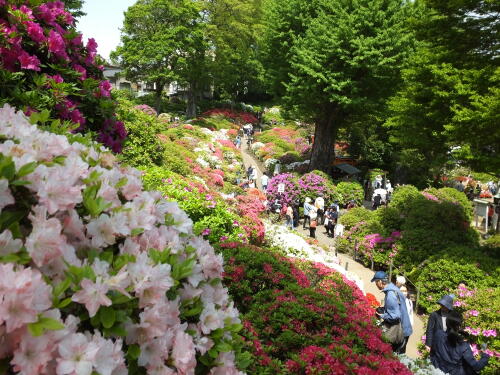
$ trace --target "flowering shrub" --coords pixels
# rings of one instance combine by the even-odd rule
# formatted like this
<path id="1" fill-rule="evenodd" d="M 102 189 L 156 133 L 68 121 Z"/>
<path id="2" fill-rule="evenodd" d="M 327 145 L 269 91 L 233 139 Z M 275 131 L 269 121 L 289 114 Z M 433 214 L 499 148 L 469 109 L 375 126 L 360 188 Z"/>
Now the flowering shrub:
<path id="1" fill-rule="evenodd" d="M 238 212 L 242 217 L 243 219 L 241 224 L 252 244 L 259 244 L 263 242 L 265 231 L 264 225 L 259 215 L 266 210 L 261 200 L 258 196 L 252 195 L 240 195 L 236 197 L 238 203 L 237 208 Z"/>
<path id="2" fill-rule="evenodd" d="M 446 249 L 446 258 L 440 254 L 431 256 L 426 263 L 416 275 L 416 280 L 422 294 L 427 296 L 418 304 L 430 313 L 436 308 L 436 301 L 445 293 L 454 293 L 457 286 L 460 282 L 464 281 L 472 288 L 484 288 L 497 285 L 497 281 L 500 277 L 500 262 L 496 258 L 488 256 L 488 254 L 477 248 L 472 249 L 466 246 L 458 246 Z"/>
<path id="3" fill-rule="evenodd" d="M 9 372 L 25 374 L 132 374 L 185 373 L 237 374 L 233 349 L 238 349 L 237 332 L 241 327 L 238 315 L 220 281 L 223 261 L 206 241 L 193 235 L 191 219 L 175 203 L 162 200 L 160 193 L 142 191 L 139 171 L 114 165 L 110 154 L 94 146 L 87 147 L 61 136 L 42 131 L 28 122 L 22 113 L 4 105 L 0 113 L 0 264 L 0 359 Z"/>
<path id="4" fill-rule="evenodd" d="M 276 159 L 280 159 L 284 165 L 296 162 L 303 161 L 311 149 L 305 138 L 307 131 L 303 129 L 296 130 L 290 127 L 276 127 L 256 135 L 256 140 L 265 145 L 255 150 L 256 154 L 262 161 L 271 158 Z"/>
<path id="5" fill-rule="evenodd" d="M 294 262 L 264 249 L 241 246 L 237 248 L 224 249 L 223 254 L 226 260 L 225 281 L 242 315 L 244 329 L 242 333 L 246 338 L 254 356 L 248 372 L 259 374 L 380 374 L 382 370 L 389 374 L 411 374 L 406 367 L 392 357 L 390 346 L 382 341 L 380 329 L 373 324 L 373 310 L 361 292 L 350 282 L 328 267 L 307 262 Z"/>
<path id="6" fill-rule="evenodd" d="M 142 177 L 146 188 L 160 191 L 166 199 L 173 200 L 179 202 L 179 206 L 183 209 L 194 223 L 194 233 L 201 234 L 213 244 L 218 243 L 222 240 L 229 241 L 243 240 L 244 231 L 238 224 L 239 217 L 231 211 L 226 203 L 222 201 L 216 192 L 210 190 L 202 184 L 179 176 L 160 167 L 152 167 L 146 169 Z"/>
<path id="7" fill-rule="evenodd" d="M 299 189 L 299 196 L 302 203 L 307 196 L 313 200 L 320 195 L 324 197 L 326 203 L 333 203 L 334 200 L 336 200 L 335 187 L 331 181 L 327 176 L 325 177 L 316 171 L 315 171 L 302 175 L 297 181 Z"/>
<path id="8" fill-rule="evenodd" d="M 155 109 L 146 104 L 139 104 L 141 105 L 136 105 L 134 108 L 143 112 L 147 114 L 148 115 L 156 117 L 157 115 L 157 113 Z"/>
<path id="9" fill-rule="evenodd" d="M 76 32 L 73 17 L 64 8 L 64 3 L 60 1 L 16 0 L 0 1 L 0 82 L 2 82 L 2 94 L 0 104 L 9 103 L 25 110 L 27 114 L 34 113 L 38 122 L 56 127 L 61 124 L 54 120 L 69 122 L 61 128 L 69 127 L 79 132 L 93 131 L 97 133 L 97 140 L 108 146 L 115 152 L 120 152 L 122 143 L 126 136 L 126 132 L 122 123 L 114 116 L 114 105 L 110 97 L 111 84 L 104 80 L 101 63 L 96 54 L 97 43 L 91 38 L 85 46 L 82 41 L 82 35 Z"/>
<path id="10" fill-rule="evenodd" d="M 240 112 L 228 109 L 215 108 L 210 110 L 203 113 L 202 116 L 207 117 L 224 117 L 230 119 L 239 124 L 244 124 L 248 123 L 257 124 L 258 120 L 254 115 L 248 112 Z"/>
<path id="11" fill-rule="evenodd" d="M 291 173 L 282 173 L 271 178 L 268 183 L 267 194 L 269 200 L 273 200 L 278 199 L 283 203 L 288 205 L 296 201 L 299 197 L 299 191 L 297 182 L 297 178 Z M 284 184 L 285 188 L 283 193 L 278 193 L 278 184 Z"/>
<path id="12" fill-rule="evenodd" d="M 498 312 L 500 308 L 500 288 L 496 286 L 491 288 L 475 289 L 464 287 L 459 288 L 456 292 L 455 308 L 461 312 L 465 319 L 465 332 L 468 333 L 468 339 L 472 344 L 473 353 L 477 354 L 481 344 L 487 344 L 487 348 L 486 353 L 492 356 L 487 367 L 480 372 L 484 374 L 492 375 L 500 372 L 500 323 L 498 319 Z"/>
<path id="13" fill-rule="evenodd" d="M 374 264 L 378 268 L 383 267 L 390 263 L 397 254 L 398 252 L 398 248 L 395 242 L 401 237 L 401 232 L 393 232 L 389 237 L 385 237 L 377 233 L 366 235 L 361 242 L 357 244 L 357 253 L 360 261 L 366 265 L 370 265 L 372 260 Z"/>

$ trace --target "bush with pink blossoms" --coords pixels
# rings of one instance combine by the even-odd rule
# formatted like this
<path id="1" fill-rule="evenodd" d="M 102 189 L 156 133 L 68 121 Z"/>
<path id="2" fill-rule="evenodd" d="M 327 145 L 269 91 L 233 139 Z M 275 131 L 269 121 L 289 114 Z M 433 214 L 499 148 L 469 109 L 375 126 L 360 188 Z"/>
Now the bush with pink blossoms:
<path id="1" fill-rule="evenodd" d="M 157 113 L 155 109 L 154 109 L 150 106 L 146 104 L 139 104 L 141 105 L 136 105 L 134 108 L 139 110 L 151 116 L 157 117 Z"/>
<path id="2" fill-rule="evenodd" d="M 97 140 L 109 147 L 115 152 L 119 152 L 126 133 L 124 126 L 115 116 L 115 106 L 110 97 L 111 84 L 104 79 L 102 68 L 104 61 L 97 56 L 96 51 L 97 44 L 90 38 L 85 45 L 82 40 L 82 35 L 77 33 L 72 15 L 64 9 L 64 3 L 60 1 L 16 0 L 0 1 L 0 82 L 2 82 L 2 94 L 0 98 L 0 106 L 9 103 L 24 110 L 28 114 L 34 112 L 43 112 L 38 122 L 44 122 L 54 128 L 59 127 L 64 130 L 69 128 L 79 132 L 92 132 L 97 135 Z M 67 123 L 63 125 L 53 121 L 63 121 Z"/>
<path id="3" fill-rule="evenodd" d="M 299 197 L 299 188 L 297 182 L 297 177 L 290 173 L 283 173 L 273 177 L 269 181 L 267 191 L 268 200 L 273 201 L 276 199 L 278 199 L 283 203 L 288 205 L 296 201 Z M 278 192 L 278 184 L 284 184 L 285 188 L 283 193 Z"/>
<path id="4" fill-rule="evenodd" d="M 221 282 L 223 260 L 206 241 L 193 235 L 192 222 L 176 203 L 163 200 L 160 193 L 143 191 L 139 171 L 119 166 L 110 153 L 96 145 L 85 146 L 75 141 L 81 136 L 67 137 L 46 132 L 29 123 L 23 114 L 5 105 L 0 111 L 0 366 L 7 369 L 7 373 L 32 374 L 93 374 L 108 375 L 131 374 L 237 374 L 235 352 L 239 355 L 239 331 L 241 326 L 238 314 Z"/>
<path id="5" fill-rule="evenodd" d="M 468 339 L 472 344 L 473 351 L 477 353 L 481 344 L 487 344 L 487 348 L 486 353 L 492 356 L 487 367 L 480 373 L 491 375 L 500 373 L 500 321 L 499 317 L 500 305 L 500 288 L 496 286 L 494 287 L 474 289 L 470 287 L 460 287 L 455 291 L 456 299 L 454 304 L 456 309 L 463 313 L 465 323 L 464 325 L 465 331 L 468 335 Z"/>

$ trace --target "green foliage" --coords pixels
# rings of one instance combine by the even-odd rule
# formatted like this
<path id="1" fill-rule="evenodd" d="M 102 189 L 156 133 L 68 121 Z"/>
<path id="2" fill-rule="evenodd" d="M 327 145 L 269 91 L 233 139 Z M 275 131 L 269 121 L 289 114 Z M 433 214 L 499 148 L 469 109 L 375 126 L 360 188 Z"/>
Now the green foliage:
<path id="1" fill-rule="evenodd" d="M 349 230 L 357 224 L 361 222 L 367 222 L 373 219 L 375 215 L 375 211 L 368 210 L 364 207 L 355 207 L 344 213 L 339 219 L 340 224 L 344 225 L 345 229 Z"/>
<path id="2" fill-rule="evenodd" d="M 340 204 L 345 206 L 349 201 L 354 200 L 358 205 L 363 203 L 364 199 L 364 191 L 362 185 L 357 182 L 341 182 L 336 185 L 336 194 Z"/>
<path id="3" fill-rule="evenodd" d="M 326 170 L 330 167 L 333 156 L 333 147 L 338 130 L 349 126 L 352 115 L 371 114 L 382 108 L 384 99 L 391 95 L 399 80 L 399 69 L 409 53 L 413 35 L 407 30 L 406 23 L 411 6 L 396 0 L 365 0 L 353 2 L 334 0 L 316 0 L 305 3 L 299 0 L 273 0 L 269 2 L 266 22 L 264 60 L 268 67 L 268 79 L 273 91 L 279 95 L 283 95 L 288 108 L 293 109 L 306 119 L 316 121 L 316 139 L 312 154 L 312 163 L 317 169 Z"/>
<path id="4" fill-rule="evenodd" d="M 174 172 L 158 167 L 152 167 L 148 168 L 144 168 L 143 181 L 145 188 L 149 190 L 157 190 L 164 194 L 169 199 L 176 201 L 179 205 L 188 215 L 194 223 L 194 231 L 197 235 L 202 234 L 205 229 L 209 230 L 208 234 L 203 235 L 213 244 L 219 243 L 221 238 L 225 238 L 229 241 L 235 241 L 240 240 L 243 234 L 242 228 L 238 225 L 239 217 L 233 212 L 229 208 L 223 200 L 215 197 L 215 193 L 209 191 L 196 181 L 185 178 Z"/>
<path id="5" fill-rule="evenodd" d="M 457 289 L 460 305 L 457 310 L 461 312 L 465 318 L 465 329 L 469 332 L 468 341 L 476 345 L 487 344 L 487 348 L 493 352 L 500 352 L 500 339 L 497 334 L 500 330 L 500 322 L 498 318 L 498 311 L 500 311 L 500 288 L 496 285 L 493 287 L 480 288 L 475 290 L 469 290 L 473 288 Z M 481 374 L 490 375 L 495 375 L 499 373 L 500 369 L 500 361 L 497 356 L 491 356 L 487 366 L 481 371 Z M 491 335 L 487 336 L 485 333 L 492 330 L 496 331 L 496 336 Z"/>
<path id="6" fill-rule="evenodd" d="M 412 202 L 417 199 L 421 197 L 420 193 L 416 187 L 412 185 L 405 185 L 403 186 L 396 187 L 391 197 L 391 201 L 390 206 L 398 210 L 402 216 L 406 217 L 410 211 Z"/>
<path id="7" fill-rule="evenodd" d="M 117 114 L 119 119 L 123 121 L 128 134 L 120 159 L 132 166 L 151 165 L 161 165 L 164 161 L 164 157 L 166 149 L 165 145 L 160 140 L 157 135 L 162 131 L 165 125 L 155 118 L 144 113 L 144 112 L 132 108 L 133 104 L 129 101 L 125 99 L 119 99 L 119 103 Z"/>
<path id="8" fill-rule="evenodd" d="M 455 293 L 455 290 L 460 282 L 464 282 L 471 288 L 484 288 L 497 285 L 497 281 L 500 276 L 500 262 L 496 259 L 489 257 L 479 249 L 474 249 L 464 246 L 457 246 L 445 249 L 438 254 L 430 257 L 421 269 L 415 272 L 413 277 L 416 281 L 421 293 L 424 297 L 419 304 L 429 313 L 436 309 L 436 303 L 445 293 Z"/>
<path id="9" fill-rule="evenodd" d="M 461 165 L 468 165 L 478 172 L 489 172 L 499 175 L 500 164 L 497 146 L 500 142 L 500 132 L 498 128 L 500 95 L 498 87 L 500 72 L 495 57 L 498 46 L 493 36 L 498 32 L 498 22 L 494 16 L 500 9 L 497 1 L 441 1 L 427 0 L 417 3 L 420 15 L 410 23 L 415 32 L 418 45 L 417 52 L 412 57 L 403 73 L 403 85 L 400 91 L 390 102 L 392 116 L 386 123 L 391 131 L 393 141 L 409 155 L 421 161 L 417 166 L 406 163 L 411 175 L 427 177 L 438 176 L 447 164 L 455 165 L 458 160 Z"/>
<path id="10" fill-rule="evenodd" d="M 179 145 L 174 142 L 164 142 L 163 145 L 165 151 L 163 156 L 165 168 L 178 174 L 185 176 L 191 175 L 191 169 L 188 163 L 185 159 L 185 155 L 189 152 L 185 148 Z"/>

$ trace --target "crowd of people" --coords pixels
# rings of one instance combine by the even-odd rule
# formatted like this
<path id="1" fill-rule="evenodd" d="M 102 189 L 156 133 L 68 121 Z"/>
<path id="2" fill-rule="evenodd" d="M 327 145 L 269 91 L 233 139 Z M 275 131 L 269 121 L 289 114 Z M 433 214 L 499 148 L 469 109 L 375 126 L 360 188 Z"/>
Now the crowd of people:
<path id="1" fill-rule="evenodd" d="M 439 309 L 430 314 L 425 337 L 425 345 L 430 354 L 430 359 L 433 366 L 450 375 L 470 375 L 475 374 L 487 365 L 489 357 L 485 352 L 486 346 L 482 346 L 481 358 L 477 360 L 474 356 L 471 347 L 467 341 L 467 334 L 464 330 L 464 320 L 461 314 L 454 310 L 454 294 L 445 295 L 437 302 Z M 394 352 L 398 354 L 405 354 L 408 340 L 413 332 L 413 304 L 408 295 L 408 290 L 406 286 L 406 279 L 402 276 L 397 276 L 395 284 L 391 282 L 387 274 L 383 271 L 377 271 L 371 281 L 385 294 L 384 305 L 376 309 L 376 313 L 383 331 L 387 339 L 391 344 Z M 464 287 L 463 282 L 457 288 Z"/>
<path id="2" fill-rule="evenodd" d="M 470 375 L 475 374 L 487 365 L 489 357 L 484 351 L 486 347 L 482 347 L 481 359 L 477 360 L 474 356 L 467 340 L 467 334 L 463 329 L 463 317 L 453 309 L 454 294 L 444 295 L 437 303 L 440 308 L 431 314 L 428 321 L 425 339 L 425 345 L 430 354 L 431 363 L 437 368 L 450 375 Z M 377 271 L 371 281 L 376 283 L 377 288 L 385 294 L 384 303 L 382 307 L 377 308 L 376 313 L 383 332 L 387 339 L 391 344 L 394 353 L 405 354 L 408 341 L 413 332 L 414 318 L 414 310 L 413 303 L 409 295 L 405 277 L 399 275 L 393 284 L 385 271 Z M 313 199 L 307 196 L 303 204 L 303 215 L 302 228 L 309 231 L 309 237 L 316 238 L 316 228 L 323 226 L 327 235 L 332 238 L 342 234 L 344 228 L 338 221 L 340 213 L 340 206 L 338 201 L 327 203 L 323 196 L 319 195 Z M 378 174 L 373 181 L 365 182 L 365 191 L 367 195 L 371 191 L 372 208 L 375 209 L 389 202 L 393 189 L 390 181 Z M 291 229 L 297 228 L 300 224 L 300 217 L 299 210 L 300 202 L 296 201 L 288 205 L 283 204 L 279 196 L 273 201 L 267 202 L 268 210 L 284 217 L 285 226 Z M 253 165 L 246 170 L 247 178 L 244 187 L 256 187 L 257 175 L 257 167 Z M 263 191 L 267 191 L 269 177 L 265 172 L 260 179 Z M 357 205 L 355 201 L 350 201 L 345 208 L 349 210 Z M 246 137 L 251 137 L 251 133 L 244 132 Z M 496 186 L 492 184 L 491 189 L 495 191 Z"/>

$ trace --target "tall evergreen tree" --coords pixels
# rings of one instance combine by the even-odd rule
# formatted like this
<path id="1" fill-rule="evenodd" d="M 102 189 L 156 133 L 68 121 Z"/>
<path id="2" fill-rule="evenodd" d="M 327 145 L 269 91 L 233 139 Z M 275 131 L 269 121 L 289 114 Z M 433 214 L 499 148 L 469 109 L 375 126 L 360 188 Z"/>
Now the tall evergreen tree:
<path id="1" fill-rule="evenodd" d="M 403 150 L 400 162 L 406 165 L 414 175 L 438 177 L 447 165 L 466 164 L 478 171 L 500 175 L 500 88 L 500 71 L 498 54 L 500 25 L 498 18 L 500 3 L 490 0 L 457 0 L 449 1 L 426 0 L 418 2 L 423 14 L 413 25 L 420 45 L 404 73 L 404 87 L 391 101 L 392 116 L 387 122 L 394 142 Z M 416 169 L 415 160 L 420 160 Z"/>
<path id="2" fill-rule="evenodd" d="M 268 51 L 266 60 L 270 62 L 270 72 L 277 78 L 272 82 L 275 93 L 282 91 L 288 107 L 294 109 L 307 119 L 316 122 L 315 139 L 311 160 L 311 168 L 329 170 L 334 157 L 334 146 L 338 130 L 349 126 L 353 116 L 378 110 L 400 81 L 400 67 L 409 53 L 412 38 L 405 26 L 411 7 L 403 0 L 315 0 L 308 2 L 281 0 L 271 0 L 267 23 L 267 33 Z"/>

